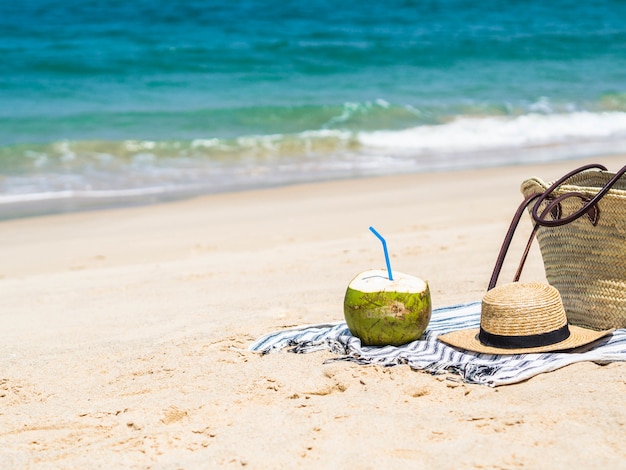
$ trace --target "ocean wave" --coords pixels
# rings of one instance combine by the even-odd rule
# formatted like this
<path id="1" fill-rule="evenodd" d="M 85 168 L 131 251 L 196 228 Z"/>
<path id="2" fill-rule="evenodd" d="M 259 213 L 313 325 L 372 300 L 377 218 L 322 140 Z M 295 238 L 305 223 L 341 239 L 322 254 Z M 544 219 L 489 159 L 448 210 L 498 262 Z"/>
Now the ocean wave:
<path id="1" fill-rule="evenodd" d="M 89 207 L 119 203 L 164 200 L 185 195 L 210 193 L 322 180 L 365 176 L 571 159 L 594 155 L 626 153 L 626 111 L 551 113 L 543 111 L 514 115 L 460 116 L 438 124 L 425 124 L 397 130 L 378 130 L 316 129 L 293 133 L 253 134 L 229 138 L 212 137 L 180 140 L 128 139 L 116 141 L 60 141 L 47 144 L 28 144 L 0 147 L 0 219 L 11 215 L 10 206 L 46 204 L 50 207 L 72 206 Z"/>
<path id="2" fill-rule="evenodd" d="M 217 173 L 250 167 L 269 167 L 316 161 L 321 167 L 335 161 L 349 161 L 356 166 L 374 155 L 395 158 L 426 156 L 433 161 L 451 154 L 468 154 L 483 151 L 515 151 L 538 148 L 565 148 L 575 153 L 574 146 L 581 144 L 610 144 L 626 140 L 626 112 L 618 111 L 595 112 L 577 111 L 569 113 L 544 114 L 536 112 L 518 115 L 460 116 L 443 123 L 418 125 L 402 129 L 380 130 L 316 129 L 293 133 L 251 134 L 228 138 L 213 137 L 178 140 L 127 139 L 118 141 L 96 140 L 76 141 L 66 140 L 45 144 L 28 144 L 0 147 L 0 172 L 6 176 L 29 176 L 33 179 L 45 175 L 72 175 L 93 180 L 108 179 L 107 174 L 117 174 L 137 181 L 161 179 L 170 181 L 177 178 L 187 179 L 194 172 L 204 174 L 210 171 Z M 470 164 L 480 165 L 480 155 L 474 155 Z"/>
<path id="3" fill-rule="evenodd" d="M 364 146 L 394 152 L 399 150 L 414 153 L 461 152 L 471 152 L 479 150 L 512 149 L 541 146 L 560 145 L 597 140 L 626 139 L 626 112 L 573 112 L 565 114 L 543 114 L 535 113 L 512 117 L 459 117 L 446 124 L 420 126 L 397 131 L 358 132 L 357 140 Z"/>

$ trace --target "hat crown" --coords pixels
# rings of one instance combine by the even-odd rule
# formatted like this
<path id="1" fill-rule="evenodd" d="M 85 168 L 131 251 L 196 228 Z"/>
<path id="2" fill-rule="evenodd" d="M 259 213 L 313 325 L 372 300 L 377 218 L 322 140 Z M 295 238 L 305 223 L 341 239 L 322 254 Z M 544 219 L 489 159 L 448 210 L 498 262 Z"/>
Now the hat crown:
<path id="1" fill-rule="evenodd" d="M 557 330 L 567 325 L 567 319 L 560 294 L 557 289 L 552 286 L 533 282 L 527 283 L 516 282 L 498 286 L 487 292 L 483 298 L 480 324 L 483 330 L 494 335 L 509 336 L 522 336 L 539 335 Z"/>

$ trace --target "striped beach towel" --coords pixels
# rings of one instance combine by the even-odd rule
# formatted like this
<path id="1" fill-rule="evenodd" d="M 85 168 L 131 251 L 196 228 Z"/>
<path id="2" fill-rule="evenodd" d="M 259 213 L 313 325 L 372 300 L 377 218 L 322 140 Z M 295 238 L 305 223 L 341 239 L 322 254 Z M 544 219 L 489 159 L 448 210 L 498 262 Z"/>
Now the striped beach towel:
<path id="1" fill-rule="evenodd" d="M 611 335 L 588 345 L 563 353 L 551 353 L 504 355 L 494 355 L 477 353 L 456 349 L 437 340 L 437 336 L 454 330 L 479 327 L 481 302 L 474 302 L 434 310 L 427 330 L 419 340 L 398 347 L 392 346 L 378 347 L 362 346 L 360 340 L 351 334 L 345 322 L 339 322 L 311 325 L 275 332 L 261 337 L 249 346 L 249 350 L 265 354 L 285 349 L 294 353 L 308 353 L 327 349 L 339 356 L 328 361 L 350 361 L 360 364 L 376 364 L 386 366 L 407 364 L 413 369 L 435 374 L 456 373 L 464 382 L 494 386 L 517 383 L 528 379 L 538 374 L 552 371 L 576 362 L 591 361 L 600 364 L 626 360 L 626 329 L 618 329 Z"/>

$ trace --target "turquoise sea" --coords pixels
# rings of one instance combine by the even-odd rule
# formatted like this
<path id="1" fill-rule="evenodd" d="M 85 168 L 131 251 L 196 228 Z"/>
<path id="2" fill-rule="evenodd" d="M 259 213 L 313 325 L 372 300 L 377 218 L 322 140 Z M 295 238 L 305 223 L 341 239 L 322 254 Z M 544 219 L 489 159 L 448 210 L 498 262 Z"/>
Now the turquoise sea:
<path id="1" fill-rule="evenodd" d="M 199 194 L 339 178 L 512 164 L 610 154 L 626 154 L 626 3 L 621 1 L 528 1 L 394 0 L 374 2 L 346 0 L 241 0 L 230 2 L 211 0 L 107 0 L 0 0 L 0 218 L 160 201 Z"/>

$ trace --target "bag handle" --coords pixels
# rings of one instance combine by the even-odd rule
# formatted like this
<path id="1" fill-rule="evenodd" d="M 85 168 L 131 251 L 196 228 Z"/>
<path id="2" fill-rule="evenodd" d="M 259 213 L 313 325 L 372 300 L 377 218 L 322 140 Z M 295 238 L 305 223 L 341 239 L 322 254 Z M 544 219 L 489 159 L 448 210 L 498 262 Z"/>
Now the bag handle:
<path id="1" fill-rule="evenodd" d="M 487 290 L 494 288 L 496 284 L 516 229 L 525 210 L 534 201 L 532 212 L 532 217 L 535 223 L 514 277 L 514 282 L 518 281 L 533 241 L 539 227 L 544 226 L 553 227 L 567 224 L 579 218 L 585 214 L 591 214 L 592 222 L 597 222 L 598 213 L 596 204 L 626 172 L 626 166 L 616 173 L 614 177 L 599 191 L 597 195 L 590 199 L 580 193 L 574 192 L 567 193 L 557 197 L 552 196 L 552 192 L 562 185 L 569 179 L 579 173 L 592 169 L 607 171 L 607 168 L 599 164 L 588 164 L 571 171 L 553 183 L 546 191 L 532 194 L 523 201 L 518 208 L 509 227 L 499 253 Z M 581 209 L 565 218 L 560 218 L 560 202 L 571 197 L 580 197 L 584 203 Z M 544 210 L 539 215 L 539 208 L 544 201 L 549 201 Z M 546 217 L 551 213 L 555 219 L 550 220 Z"/>
<path id="2" fill-rule="evenodd" d="M 622 167 L 598 192 L 594 197 L 590 199 L 581 193 L 573 192 L 567 193 L 557 198 L 553 198 L 552 193 L 569 178 L 574 175 L 588 169 L 595 168 L 607 171 L 606 167 L 596 164 L 591 164 L 579 168 L 569 173 L 562 178 L 551 185 L 546 191 L 542 193 L 532 209 L 532 217 L 535 222 L 543 226 L 554 227 L 564 225 L 572 222 L 591 211 L 595 211 L 595 219 L 597 219 L 597 203 L 615 184 L 626 172 L 626 166 Z M 553 220 L 546 219 L 547 213 L 538 214 L 539 206 L 548 199 L 553 199 L 549 206 L 556 207 L 561 201 L 571 197 L 577 197 L 584 201 L 584 205 L 579 210 L 564 218 L 559 217 Z"/>

